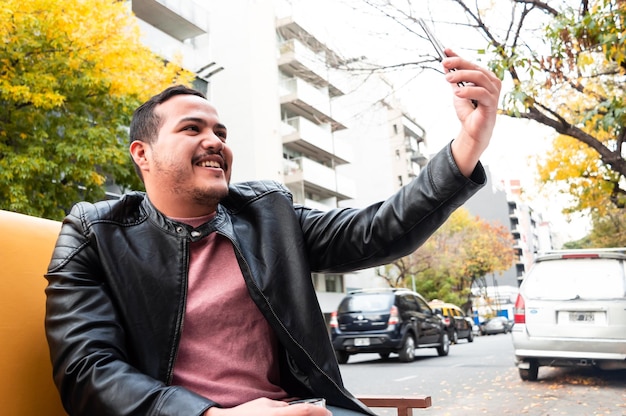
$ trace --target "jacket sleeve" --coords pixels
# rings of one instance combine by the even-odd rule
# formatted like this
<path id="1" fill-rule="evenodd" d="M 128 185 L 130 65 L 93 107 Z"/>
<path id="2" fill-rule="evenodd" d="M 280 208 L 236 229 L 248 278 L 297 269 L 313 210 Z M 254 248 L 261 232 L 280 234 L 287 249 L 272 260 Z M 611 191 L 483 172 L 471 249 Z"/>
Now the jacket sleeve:
<path id="1" fill-rule="evenodd" d="M 124 329 L 102 276 L 104 272 L 96 254 L 95 241 L 89 234 L 88 222 L 82 217 L 79 203 L 65 219 L 55 247 L 47 274 L 45 327 L 53 368 L 53 376 L 66 411 L 71 415 L 200 415 L 208 408 L 216 404 L 184 388 L 168 385 L 139 371 L 128 363 Z"/>
<path id="2" fill-rule="evenodd" d="M 481 164 L 478 165 L 470 178 L 465 177 L 459 170 L 452 155 L 450 143 L 433 157 L 419 175 L 412 181 L 386 200 L 371 205 L 363 209 L 349 208 L 332 210 L 328 212 L 323 212 L 300 207 L 300 220 L 307 244 L 312 270 L 319 272 L 342 273 L 389 263 L 414 251 L 426 241 L 446 220 L 452 213 L 487 183 L 485 173 Z M 339 257 L 332 253 L 343 253 Z"/>

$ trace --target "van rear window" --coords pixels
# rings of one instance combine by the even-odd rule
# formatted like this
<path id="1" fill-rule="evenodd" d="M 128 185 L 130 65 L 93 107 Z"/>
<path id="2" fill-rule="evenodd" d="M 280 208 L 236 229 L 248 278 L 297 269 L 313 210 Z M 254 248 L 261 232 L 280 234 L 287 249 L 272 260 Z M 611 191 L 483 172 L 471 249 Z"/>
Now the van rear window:
<path id="1" fill-rule="evenodd" d="M 562 300 L 573 299 L 613 299 L 626 297 L 626 280 L 623 262 L 612 259 L 587 259 L 552 260 L 539 262 L 535 264 L 525 279 L 524 286 L 525 295 L 530 298 Z"/>

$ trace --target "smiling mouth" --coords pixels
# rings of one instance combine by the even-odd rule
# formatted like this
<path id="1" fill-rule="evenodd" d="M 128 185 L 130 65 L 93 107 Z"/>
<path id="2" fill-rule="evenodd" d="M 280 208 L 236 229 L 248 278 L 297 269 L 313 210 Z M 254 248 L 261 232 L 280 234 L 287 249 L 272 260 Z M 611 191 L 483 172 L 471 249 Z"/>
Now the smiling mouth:
<path id="1" fill-rule="evenodd" d="M 202 161 L 196 164 L 197 166 L 211 168 L 222 168 L 221 164 L 216 161 L 206 160 L 207 161 Z"/>

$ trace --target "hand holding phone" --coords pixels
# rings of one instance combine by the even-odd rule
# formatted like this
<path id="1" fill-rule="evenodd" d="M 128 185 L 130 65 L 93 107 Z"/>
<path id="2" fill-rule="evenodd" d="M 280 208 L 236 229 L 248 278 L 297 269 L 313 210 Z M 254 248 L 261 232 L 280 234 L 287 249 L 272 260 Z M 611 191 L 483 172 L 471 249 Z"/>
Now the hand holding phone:
<path id="1" fill-rule="evenodd" d="M 445 48 L 441 42 L 437 39 L 426 23 L 422 18 L 418 17 L 416 19 L 418 23 L 421 27 L 437 53 L 438 57 L 438 61 L 441 61 L 448 56 L 445 53 Z M 473 99 L 471 101 L 475 109 L 478 105 L 478 102 Z M 464 87 L 465 85 L 462 81 L 456 84 L 460 87 Z M 454 71 L 455 69 L 453 68 L 449 71 Z"/>

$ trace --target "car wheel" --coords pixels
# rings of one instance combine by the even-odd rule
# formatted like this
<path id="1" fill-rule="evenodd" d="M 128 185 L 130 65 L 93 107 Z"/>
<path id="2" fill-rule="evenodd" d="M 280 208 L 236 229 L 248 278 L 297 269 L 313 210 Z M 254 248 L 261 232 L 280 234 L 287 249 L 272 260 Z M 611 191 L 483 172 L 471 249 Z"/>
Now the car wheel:
<path id="1" fill-rule="evenodd" d="M 386 352 L 384 353 L 379 353 L 379 355 L 383 360 L 387 360 L 389 358 L 390 354 L 391 353 Z"/>
<path id="2" fill-rule="evenodd" d="M 345 351 L 339 350 L 337 351 L 335 351 L 338 363 L 340 364 L 344 364 L 348 362 L 349 356 L 350 354 Z"/>
<path id="3" fill-rule="evenodd" d="M 471 343 L 474 339 L 474 335 L 472 330 L 470 330 L 467 340 L 467 341 Z"/>
<path id="4" fill-rule="evenodd" d="M 441 345 L 437 347 L 437 352 L 439 356 L 447 356 L 449 352 L 450 344 L 450 340 L 448 335 L 445 331 L 442 336 L 442 341 Z"/>
<path id="5" fill-rule="evenodd" d="M 399 352 L 399 357 L 400 361 L 405 362 L 411 362 L 414 360 L 415 352 L 415 342 L 414 337 L 410 334 L 408 334 L 402 347 L 402 348 Z"/>
<path id="6" fill-rule="evenodd" d="M 527 369 L 519 369 L 519 373 L 520 377 L 523 381 L 537 381 L 538 377 L 538 372 L 539 366 L 536 361 L 530 361 L 529 364 L 529 368 Z"/>
<path id="7" fill-rule="evenodd" d="M 452 337 L 451 342 L 453 344 L 457 344 L 458 342 L 458 334 L 456 330 L 455 329 L 452 333 Z"/>

